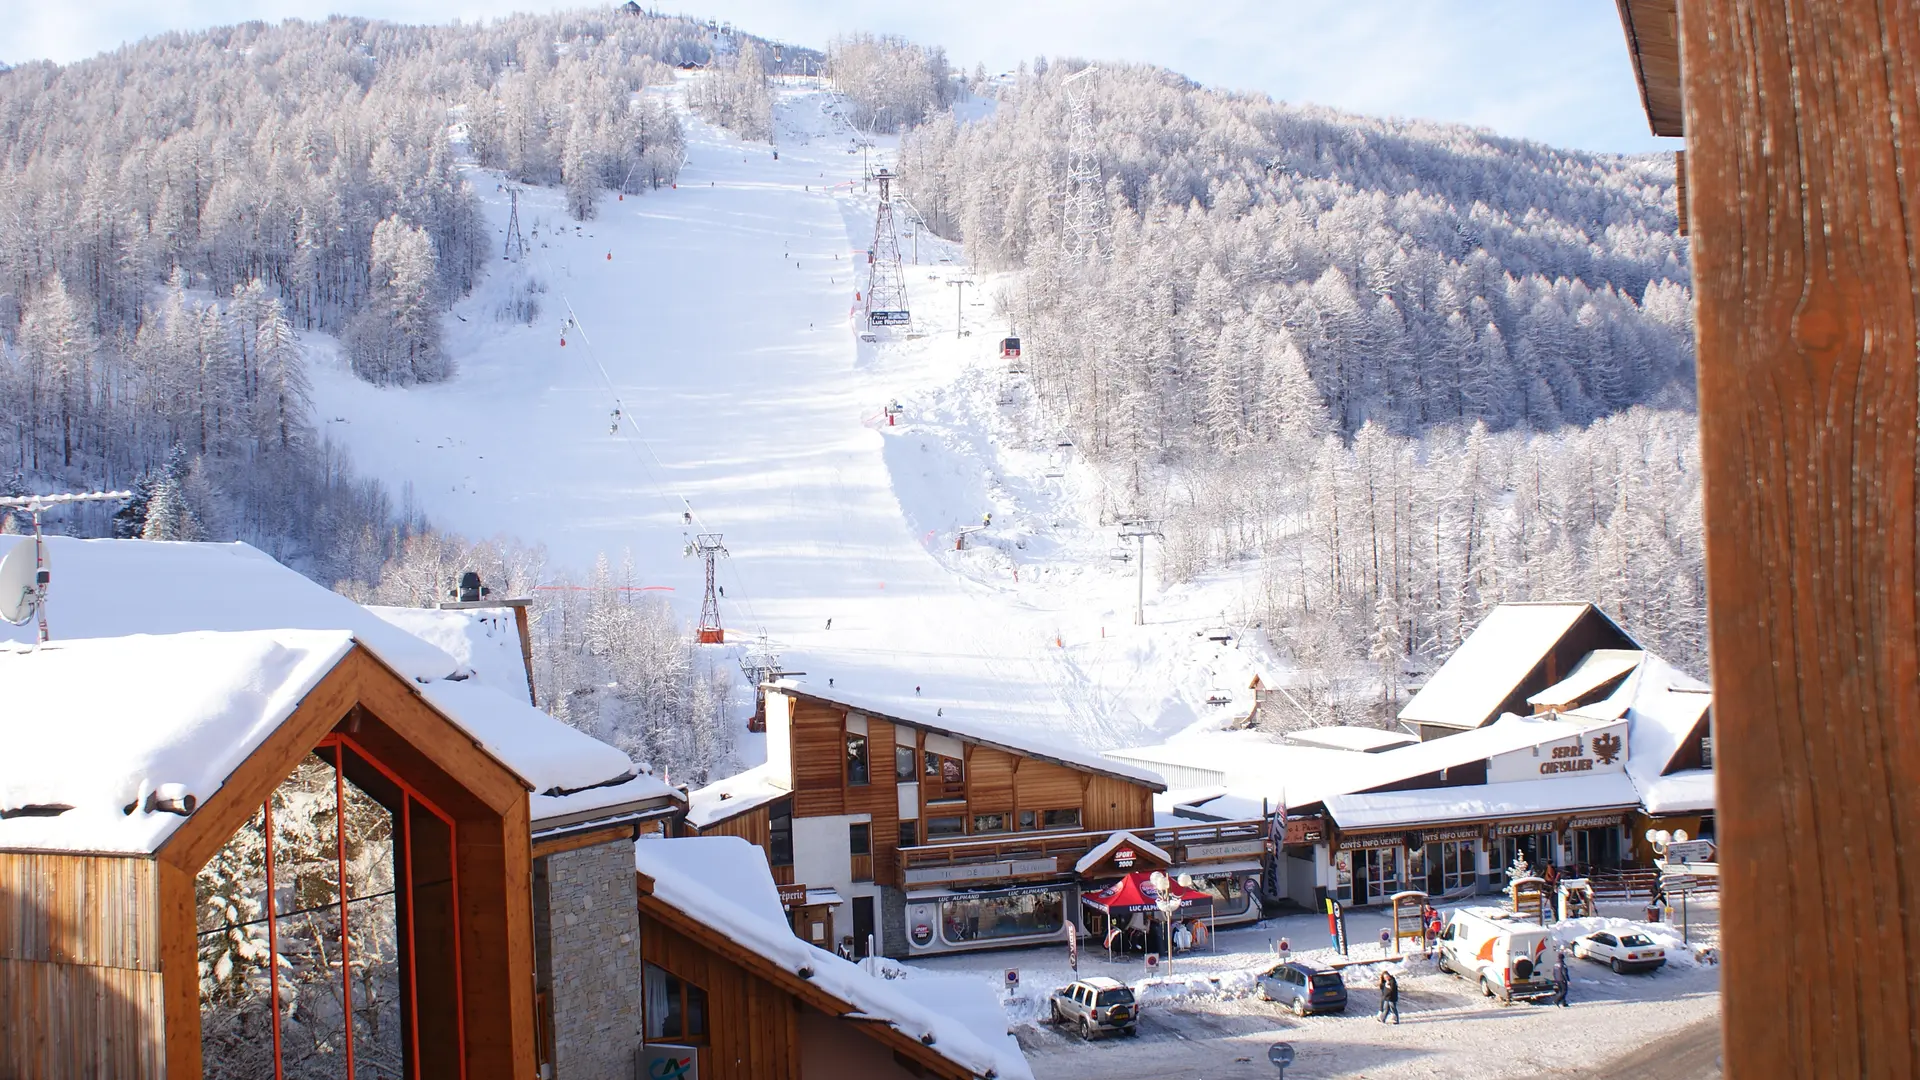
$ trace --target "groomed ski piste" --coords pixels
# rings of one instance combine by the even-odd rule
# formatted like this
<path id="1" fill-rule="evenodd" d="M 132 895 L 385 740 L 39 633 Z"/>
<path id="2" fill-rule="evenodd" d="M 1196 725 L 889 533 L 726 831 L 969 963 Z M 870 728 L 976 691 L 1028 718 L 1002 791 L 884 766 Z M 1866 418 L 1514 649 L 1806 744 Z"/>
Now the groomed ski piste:
<path id="1" fill-rule="evenodd" d="M 501 259 L 445 322 L 457 376 L 440 385 L 383 390 L 354 379 L 325 338 L 311 338 L 316 420 L 362 470 L 411 495 L 437 526 L 474 538 L 505 536 L 546 547 L 551 568 L 583 576 L 603 553 L 616 568 L 629 552 L 641 585 L 660 589 L 689 626 L 699 617 L 704 567 L 683 551 L 696 532 L 720 532 L 731 555 L 718 564 L 729 662 L 764 635 L 785 670 L 806 672 L 809 687 L 905 717 L 926 715 L 1090 751 L 1160 740 L 1182 729 L 1211 727 L 1248 708 L 1255 642 L 1220 644 L 1200 635 L 1238 605 L 1244 583 L 1231 575 L 1163 590 L 1156 543 L 1147 544 L 1146 627 L 1133 626 L 1136 563 L 1114 561 L 1115 529 L 1102 523 L 1092 471 L 1001 399 L 1010 381 L 997 344 L 1011 329 L 993 302 L 1004 281 L 967 272 L 959 246 L 926 235 L 900 237 L 913 311 L 912 333 L 868 342 L 855 293 L 864 288 L 878 188 L 863 190 L 859 138 L 829 84 L 791 79 L 775 87 L 776 145 L 745 143 L 684 110 L 684 85 L 655 89 L 680 105 L 689 156 L 674 188 L 600 200 L 597 218 L 578 224 L 565 214 L 563 190 L 520 187 L 519 218 L 530 248 L 524 269 L 547 288 L 532 326 L 495 318 L 518 269 Z M 467 168 L 500 246 L 510 197 L 497 172 Z M 875 139 L 873 168 L 894 164 L 896 139 Z M 896 400 L 903 409 L 890 427 L 883 409 Z M 758 760 L 759 748 L 742 744 L 743 765 Z"/>

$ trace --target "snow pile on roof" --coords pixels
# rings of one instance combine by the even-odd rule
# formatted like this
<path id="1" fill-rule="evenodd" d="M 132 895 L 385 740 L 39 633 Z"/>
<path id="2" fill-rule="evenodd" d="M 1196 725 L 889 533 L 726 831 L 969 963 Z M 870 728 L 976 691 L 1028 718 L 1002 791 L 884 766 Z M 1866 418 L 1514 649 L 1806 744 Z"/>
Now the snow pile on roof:
<path id="1" fill-rule="evenodd" d="M 347 630 L 391 667 L 414 681 L 438 680 L 457 671 L 456 661 L 444 651 L 378 618 L 356 603 L 319 585 L 247 544 L 184 543 L 104 539 L 86 540 L 53 535 L 47 538 L 51 571 L 48 618 L 52 639 L 116 638 L 134 634 L 172 634 L 192 631 Z M 0 624 L 0 641 L 33 642 L 35 627 Z M 1 557 L 20 538 L 0 536 Z"/>
<path id="2" fill-rule="evenodd" d="M 1627 717 L 1629 724 L 1629 755 L 1625 766 L 1641 792 L 1644 805 L 1652 813 L 1675 813 L 1706 810 L 1714 808 L 1715 784 L 1712 770 L 1693 769 L 1667 774 L 1677 751 L 1693 732 L 1711 705 L 1712 697 L 1705 684 L 1676 669 L 1650 652 L 1632 676 L 1605 700 L 1569 715 L 1579 716 L 1598 712 Z"/>
<path id="3" fill-rule="evenodd" d="M 730 777 L 716 781 L 689 794 L 689 806 L 686 822 L 696 828 L 702 828 L 791 794 L 784 784 L 783 778 L 776 778 L 769 764 L 762 764 Z"/>
<path id="4" fill-rule="evenodd" d="M 1130 832 L 1122 830 L 1113 833 L 1105 840 L 1091 849 L 1075 863 L 1076 873 L 1083 873 L 1121 846 L 1131 846 L 1160 860 L 1164 865 L 1172 866 L 1173 858 L 1163 849 L 1139 838 Z"/>
<path id="5" fill-rule="evenodd" d="M 461 727 L 487 751 L 528 781 L 537 794 L 561 795 L 630 777 L 637 771 L 624 753 L 505 693 L 474 682 L 437 681 L 417 687 L 421 695 L 432 706 Z"/>
<path id="6" fill-rule="evenodd" d="M 1235 794 L 1223 787 L 1184 789 L 1155 795 L 1156 825 L 1180 826 L 1199 821 L 1241 821 L 1261 818 L 1275 809 L 1272 804 Z M 1171 820 L 1161 820 L 1163 815 Z"/>
<path id="7" fill-rule="evenodd" d="M 596 815 L 607 816 L 633 804 L 669 799 L 679 803 L 683 797 L 680 792 L 652 775 L 643 773 L 623 782 L 601 785 L 561 795 L 534 794 L 530 797 L 532 826 L 536 832 L 569 824 L 583 824 L 596 819 Z"/>
<path id="8" fill-rule="evenodd" d="M 451 656 L 460 672 L 511 695 L 526 697 L 527 673 L 514 611 L 506 607 L 463 609 L 448 609 L 367 605 L 366 609 L 378 618 L 425 641 Z"/>
<path id="9" fill-rule="evenodd" d="M 1625 809 L 1639 804 L 1639 791 L 1625 773 L 1606 774 L 1503 783 L 1331 796 L 1324 800 L 1328 813 L 1342 829 L 1352 830 L 1443 822 L 1522 817 L 1583 810 Z"/>
<path id="10" fill-rule="evenodd" d="M 1603 649 L 1595 651 L 1582 658 L 1564 680 L 1529 697 L 1527 701 L 1538 708 L 1543 707 L 1566 710 L 1610 681 L 1633 671 L 1647 654 L 1640 650 Z"/>
<path id="11" fill-rule="evenodd" d="M 6 688 L 6 706 L 0 717 L 0 803 L 0 848 L 151 854 L 186 820 L 180 813 L 144 809 L 148 794 L 168 784 L 204 804 L 352 648 L 354 639 L 344 630 L 277 630 L 62 640 L 37 650 L 0 646 L 0 685 Z M 19 816 L 26 807 L 71 806 L 56 816 Z"/>
<path id="12" fill-rule="evenodd" d="M 1474 727 L 1486 720 L 1538 664 L 1543 656 L 1591 606 L 1583 602 L 1498 604 L 1398 715 L 1402 721 Z"/>
<path id="13" fill-rule="evenodd" d="M 1643 804 L 1649 813 L 1655 815 L 1712 811 L 1716 804 L 1716 783 L 1714 770 L 1708 769 L 1690 769 L 1676 772 L 1648 781 L 1636 781 Z"/>
<path id="14" fill-rule="evenodd" d="M 1375 752 L 1419 741 L 1404 732 L 1375 728 L 1341 725 L 1334 725 L 1289 732 L 1282 737 L 1291 744 L 1357 752 Z"/>
<path id="15" fill-rule="evenodd" d="M 881 719 L 994 747 L 1025 756 L 1053 759 L 1071 766 L 1121 778 L 1164 790 L 1167 784 L 1158 772 L 1098 753 L 1063 746 L 1032 737 L 1028 730 L 961 716 L 917 710 L 912 713 L 888 713 L 822 694 L 792 679 L 775 682 L 776 687 Z"/>
<path id="16" fill-rule="evenodd" d="M 653 896 L 781 968 L 797 974 L 806 968 L 814 985 L 871 1019 L 887 1023 L 976 1075 L 991 1074 L 1009 1080 L 1033 1075 L 1016 1046 L 1004 1040 L 989 1044 L 974 1033 L 969 1023 L 941 1009 L 932 1008 L 902 991 L 897 982 L 873 977 L 857 965 L 795 937 L 785 917 L 764 853 L 743 839 L 725 836 L 637 841 L 634 846 L 637 870 L 654 880 Z"/>
<path id="17" fill-rule="evenodd" d="M 1031 1080 L 1031 1073 L 1015 1038 L 1009 1030 L 1007 1013 L 1000 999 L 1000 991 L 988 980 L 970 976 L 928 974 L 916 971 L 907 978 L 889 981 L 889 985 L 934 1014 L 951 1018 L 964 1026 L 986 1045 L 999 1050 L 1004 1060 L 1019 1059 L 1020 1071 L 1001 1069 L 1001 1080 Z"/>

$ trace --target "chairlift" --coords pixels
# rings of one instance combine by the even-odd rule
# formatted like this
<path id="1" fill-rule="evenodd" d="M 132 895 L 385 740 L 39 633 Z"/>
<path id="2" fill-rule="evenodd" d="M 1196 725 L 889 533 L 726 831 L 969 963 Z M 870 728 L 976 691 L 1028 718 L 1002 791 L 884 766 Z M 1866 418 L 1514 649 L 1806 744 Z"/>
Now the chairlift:
<path id="1" fill-rule="evenodd" d="M 1110 559 L 1116 562 L 1129 562 L 1133 556 L 1132 551 L 1124 546 L 1117 546 L 1109 550 L 1109 555 Z"/>

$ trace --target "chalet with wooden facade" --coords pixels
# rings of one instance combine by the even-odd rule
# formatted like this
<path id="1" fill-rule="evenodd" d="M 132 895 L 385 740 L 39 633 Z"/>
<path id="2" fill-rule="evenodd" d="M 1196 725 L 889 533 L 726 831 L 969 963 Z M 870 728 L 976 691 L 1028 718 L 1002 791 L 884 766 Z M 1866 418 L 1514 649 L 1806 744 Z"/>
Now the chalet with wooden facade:
<path id="1" fill-rule="evenodd" d="M 518 793 L 520 837 L 502 855 L 520 868 L 514 912 L 531 911 L 526 1001 L 515 995 L 535 1069 L 559 1080 L 629 1076 L 640 1043 L 639 958 L 630 848 L 636 836 L 670 834 L 685 808 L 685 797 L 613 749 L 532 708 L 522 629 L 524 609 L 512 603 L 454 604 L 452 609 L 368 609 L 319 586 L 244 544 L 170 544 L 52 537 L 47 542 L 62 571 L 54 590 L 53 652 L 107 648 L 111 642 L 144 642 L 135 655 L 175 640 L 316 631 L 346 635 L 354 649 L 345 666 L 397 676 L 371 682 L 432 715 L 454 742 L 505 766 Z M 337 945 L 338 926 L 309 941 L 268 932 L 267 916 L 286 910 L 311 919 L 327 868 L 314 852 L 328 836 L 287 832 L 321 803 L 347 809 L 337 833 L 361 856 L 366 895 L 350 894 L 346 909 L 350 937 L 406 928 L 406 843 L 429 844 L 459 799 L 435 796 L 407 771 L 423 764 L 407 756 L 404 769 L 383 761 L 422 797 L 409 802 L 390 777 L 349 750 L 340 770 L 323 743 L 274 794 L 275 827 L 268 830 L 260 803 L 200 872 L 201 902 L 215 879 L 226 881 L 234 907 L 223 915 L 189 904 L 188 919 L 199 919 L 202 944 L 232 937 L 229 985 L 199 987 L 211 1007 L 207 1052 L 245 1075 L 276 1075 L 268 1055 L 236 1056 L 231 1043 L 266 1042 L 260 955 L 276 945 L 284 957 L 303 947 L 316 955 Z M 0 849 L 38 850 L 22 826 L 49 811 L 13 805 L 28 797 L 0 776 Z M 360 967 L 391 983 L 360 995 L 355 1011 L 388 1035 L 398 1032 L 395 968 L 368 963 Z M 204 688 L 157 680 L 143 688 L 156 709 L 204 700 Z M 177 762 L 198 753 L 198 743 L 154 729 L 156 751 Z M 259 850 L 271 831 L 282 876 L 269 888 Z M 67 1075 L 58 1068 L 9 1070 L 9 1050 L 0 1048 L 0 1076 Z M 365 726 L 368 708 L 349 702 L 334 720 Z M 209 794 L 191 791 L 200 810 L 187 809 L 185 831 L 197 831 Z M 376 1039 L 362 1062 L 392 1056 Z M 387 1012 L 367 1013 L 368 1000 L 381 992 Z M 137 678 L 105 666 L 95 677 Z M 336 790 L 320 774 L 345 772 Z M 7 637 L 21 632 L 0 624 L 0 650 Z M 0 1015 L 9 998 L 0 976 Z M 414 1067 L 405 1054 L 388 1068 Z M 64 810 L 53 821 L 78 820 Z"/>
<path id="2" fill-rule="evenodd" d="M 1213 823 L 1156 831 L 1152 797 L 1166 787 L 1149 769 L 1019 739 L 937 715 L 903 717 L 782 682 L 764 687 L 769 753 L 767 764 L 693 793 L 686 824 L 697 835 L 736 835 L 764 848 L 799 937 L 822 947 L 899 957 L 1058 940 L 1077 910 L 1080 885 L 1097 879 L 1075 868 L 1077 860 L 1117 831 L 1127 830 L 1195 861 L 1190 870 L 1218 875 L 1224 909 L 1251 912 L 1244 878 L 1260 873 L 1267 847 L 1263 822 Z"/>
<path id="3" fill-rule="evenodd" d="M 269 631 L 67 641 L 38 649 L 0 652 L 9 705 L 0 723 L 0 943 L 0 1074 L 20 1077 L 274 1075 L 295 1055 L 388 1060 L 407 1076 L 525 1077 L 536 1070 L 528 782 L 417 692 L 412 682 L 343 631 Z M 353 926 L 384 918 L 395 931 L 378 964 L 395 995 L 379 1007 L 367 1000 L 368 972 L 329 987 L 324 953 L 367 943 Z M 391 871 L 384 891 L 349 873 L 348 818 L 378 817 Z M 340 862 L 329 878 L 327 852 Z"/>
<path id="4" fill-rule="evenodd" d="M 1005 1026 L 1004 1013 L 990 987 L 975 978 L 886 979 L 873 960 L 857 965 L 794 936 L 762 851 L 736 837 L 642 840 L 630 848 L 637 871 L 646 1013 L 642 1076 L 685 1075 L 707 1080 L 803 1080 L 854 1077 L 894 1080 L 913 1078 L 1032 1080 L 1026 1061 Z M 994 1023 L 973 1029 L 960 1018 L 985 1015 Z"/>

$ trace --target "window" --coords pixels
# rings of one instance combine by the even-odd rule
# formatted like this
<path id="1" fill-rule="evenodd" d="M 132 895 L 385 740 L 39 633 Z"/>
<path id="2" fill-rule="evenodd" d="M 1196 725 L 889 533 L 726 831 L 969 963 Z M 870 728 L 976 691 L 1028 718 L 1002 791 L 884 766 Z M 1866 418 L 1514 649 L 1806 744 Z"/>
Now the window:
<path id="1" fill-rule="evenodd" d="M 1046 828 L 1077 828 L 1081 826 L 1081 812 L 1079 808 L 1071 808 L 1048 810 L 1044 812 L 1044 824 Z"/>
<path id="2" fill-rule="evenodd" d="M 1126 988 L 1102 990 L 1096 1000 L 1096 1007 L 1107 1007 L 1121 1005 L 1130 1005 L 1134 1003 L 1134 997 L 1131 990 Z"/>
<path id="3" fill-rule="evenodd" d="M 964 781 L 964 766 L 960 759 L 947 757 L 927 750 L 924 755 L 924 773 L 927 778 L 950 784 L 958 784 Z"/>
<path id="4" fill-rule="evenodd" d="M 1001 832 L 1007 831 L 1008 814 L 1002 812 L 978 814 L 973 817 L 973 832 L 977 834 Z"/>
<path id="5" fill-rule="evenodd" d="M 868 751 L 868 738 L 865 734 L 847 733 L 846 738 L 846 766 L 847 784 L 854 786 L 863 786 L 870 784 L 870 775 Z"/>
<path id="6" fill-rule="evenodd" d="M 1236 915 L 1249 909 L 1251 900 L 1244 887 L 1244 876 L 1258 873 L 1249 869 L 1247 871 L 1228 871 L 1203 876 L 1197 874 L 1193 876 L 1193 887 L 1212 895 L 1214 913 L 1221 916 Z"/>
<path id="7" fill-rule="evenodd" d="M 1018 829 L 1023 830 L 1031 830 L 1037 827 L 1037 815 L 1035 810 L 1023 810 L 1018 813 Z"/>
<path id="8" fill-rule="evenodd" d="M 916 779 L 914 767 L 914 748 L 910 745 L 896 745 L 895 750 L 895 761 L 894 765 L 896 782 L 911 783 Z"/>
<path id="9" fill-rule="evenodd" d="M 918 843 L 917 832 L 917 822 L 911 821 L 901 821 L 899 825 L 899 847 L 915 847 Z"/>
<path id="10" fill-rule="evenodd" d="M 792 866 L 794 862 L 792 835 L 792 799 L 782 799 L 771 804 L 770 813 L 769 848 L 769 861 L 772 866 Z"/>
<path id="11" fill-rule="evenodd" d="M 1059 934 L 1064 926 L 1065 893 L 1054 888 L 976 896 L 961 895 L 942 899 L 940 903 L 943 935 L 950 945 L 982 940 Z"/>
<path id="12" fill-rule="evenodd" d="M 965 819 L 958 816 L 930 817 L 927 822 L 927 836 L 932 839 L 965 835 Z"/>
<path id="13" fill-rule="evenodd" d="M 1713 739 L 1708 735 L 1701 738 L 1700 767 L 1704 769 L 1713 769 Z"/>
<path id="14" fill-rule="evenodd" d="M 702 988 L 679 978 L 656 965 L 645 965 L 644 980 L 644 1007 L 647 1040 L 704 1043 L 708 1034 L 706 993 Z"/>
<path id="15" fill-rule="evenodd" d="M 867 823 L 854 823 L 849 825 L 849 850 L 851 855 L 859 856 L 871 854 L 871 825 Z"/>

